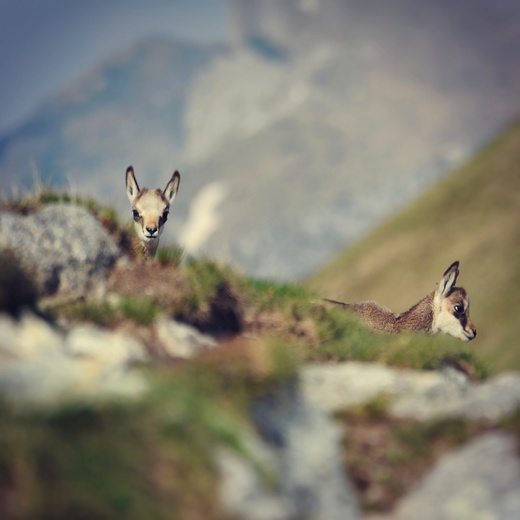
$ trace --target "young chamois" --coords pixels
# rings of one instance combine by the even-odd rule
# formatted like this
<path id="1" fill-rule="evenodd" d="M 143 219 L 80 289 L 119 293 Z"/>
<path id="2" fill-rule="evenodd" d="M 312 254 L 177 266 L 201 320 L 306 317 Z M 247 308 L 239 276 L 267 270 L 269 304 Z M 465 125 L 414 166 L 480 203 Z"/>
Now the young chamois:
<path id="1" fill-rule="evenodd" d="M 414 332 L 439 333 L 445 333 L 466 342 L 473 340 L 476 335 L 476 330 L 469 313 L 470 303 L 468 295 L 464 288 L 455 286 L 456 281 L 459 274 L 459 264 L 457 260 L 445 271 L 437 289 L 426 296 L 407 311 L 400 314 L 394 314 L 391 310 L 372 301 L 361 302 L 349 304 L 327 299 L 325 301 L 342 306 L 360 316 L 372 330 L 388 333 L 394 333 L 406 331 Z"/>
<path id="2" fill-rule="evenodd" d="M 135 177 L 133 166 L 129 166 L 126 171 L 126 191 L 131 204 L 134 222 L 134 226 L 145 258 L 154 256 L 158 248 L 160 235 L 161 235 L 169 213 L 169 208 L 177 193 L 180 181 L 180 175 L 178 171 L 174 172 L 164 191 L 158 189 L 140 188 Z"/>

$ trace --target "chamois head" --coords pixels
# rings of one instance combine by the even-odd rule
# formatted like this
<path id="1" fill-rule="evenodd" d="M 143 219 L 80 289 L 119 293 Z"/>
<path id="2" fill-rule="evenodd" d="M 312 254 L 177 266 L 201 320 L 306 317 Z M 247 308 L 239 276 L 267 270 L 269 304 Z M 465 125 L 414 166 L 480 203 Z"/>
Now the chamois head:
<path id="1" fill-rule="evenodd" d="M 470 317 L 470 302 L 468 294 L 464 288 L 455 286 L 456 281 L 459 274 L 459 262 L 456 261 L 445 271 L 437 289 L 434 293 L 433 302 L 434 311 L 433 315 L 432 332 L 442 332 L 455 337 L 465 342 L 471 341 L 476 335 L 476 328 Z"/>
<path id="2" fill-rule="evenodd" d="M 135 177 L 133 166 L 129 166 L 126 171 L 126 192 L 131 204 L 135 229 L 146 256 L 154 256 L 157 250 L 159 239 L 168 216 L 170 206 L 177 193 L 180 181 L 180 175 L 178 171 L 174 172 L 164 191 L 158 189 L 140 188 Z"/>

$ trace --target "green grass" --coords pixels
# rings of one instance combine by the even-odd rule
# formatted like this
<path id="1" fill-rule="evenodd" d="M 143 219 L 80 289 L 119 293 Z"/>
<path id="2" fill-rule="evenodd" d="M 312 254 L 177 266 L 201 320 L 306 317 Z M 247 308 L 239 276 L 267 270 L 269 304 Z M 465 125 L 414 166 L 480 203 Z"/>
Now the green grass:
<path id="1" fill-rule="evenodd" d="M 119 324 L 122 320 L 127 319 L 132 321 L 138 325 L 145 326 L 152 324 L 156 320 L 159 311 L 156 305 L 145 298 L 139 297 L 132 297 L 128 298 L 122 298 L 115 302 L 110 302 L 105 300 L 97 301 L 82 301 L 71 303 L 64 305 L 62 304 L 50 309 L 51 314 L 55 317 L 64 317 L 72 321 L 87 322 L 103 327 L 113 328 Z"/>
<path id="2" fill-rule="evenodd" d="M 166 246 L 164 247 L 160 247 L 157 252 L 156 259 L 160 265 L 164 266 L 171 265 L 179 267 L 181 263 L 184 256 L 184 251 L 182 247 L 176 246 Z"/>
<path id="3" fill-rule="evenodd" d="M 295 305 L 300 306 L 307 305 L 310 301 L 312 297 L 310 291 L 300 285 L 276 282 L 272 280 L 254 279 L 246 279 L 244 290 L 251 303 L 261 311 L 265 310 L 269 311 L 286 309 L 291 306 Z"/>
<path id="4" fill-rule="evenodd" d="M 156 305 L 141 297 L 124 298 L 119 304 L 118 307 L 123 316 L 133 321 L 139 325 L 146 326 L 154 322 L 158 315 L 158 309 Z"/>
<path id="5" fill-rule="evenodd" d="M 109 303 L 105 301 L 99 302 L 78 302 L 64 306 L 58 306 L 50 311 L 55 316 L 63 316 L 74 321 L 87 322 L 104 327 L 109 327 L 115 325 L 118 319 L 117 310 Z"/>

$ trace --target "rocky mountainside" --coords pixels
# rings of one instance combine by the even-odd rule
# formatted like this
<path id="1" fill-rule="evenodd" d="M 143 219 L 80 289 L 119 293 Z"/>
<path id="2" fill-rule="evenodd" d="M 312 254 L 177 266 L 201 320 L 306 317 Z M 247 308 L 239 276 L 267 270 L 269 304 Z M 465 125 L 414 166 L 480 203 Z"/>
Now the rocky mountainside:
<path id="1" fill-rule="evenodd" d="M 206 47 L 163 40 L 142 42 L 99 65 L 41 109 L 27 124 L 0 141 L 0 168 L 3 190 L 30 186 L 35 176 L 60 187 L 69 184 L 73 190 L 115 204 L 120 213 L 128 214 L 123 188 L 124 170 L 132 162 L 143 185 L 162 186 L 177 167 L 183 178 L 168 238 L 180 242 L 193 253 L 201 251 L 234 264 L 257 276 L 298 279 L 314 270 L 347 244 L 425 189 L 502 127 L 520 108 L 517 94 L 520 84 L 518 5 L 512 1 L 414 2 L 410 0 L 364 2 L 335 0 L 268 2 L 238 0 L 230 3 L 233 31 L 229 46 Z"/>
<path id="2" fill-rule="evenodd" d="M 508 371 L 486 380 L 486 366 L 460 343 L 446 339 L 412 335 L 390 337 L 371 334 L 346 313 L 326 308 L 302 287 L 247 278 L 225 266 L 196 257 L 182 262 L 178 250 L 163 247 L 154 261 L 144 262 L 135 259 L 128 234 L 109 210 L 90 201 L 74 200 L 68 195 L 43 193 L 10 203 L 0 211 L 0 446 L 0 517 L 10 519 L 49 517 L 225 519 L 231 518 L 296 520 L 305 517 L 356 520 L 376 514 L 378 518 L 474 519 L 478 513 L 506 520 L 520 516 L 520 474 L 519 445 L 520 373 Z"/>

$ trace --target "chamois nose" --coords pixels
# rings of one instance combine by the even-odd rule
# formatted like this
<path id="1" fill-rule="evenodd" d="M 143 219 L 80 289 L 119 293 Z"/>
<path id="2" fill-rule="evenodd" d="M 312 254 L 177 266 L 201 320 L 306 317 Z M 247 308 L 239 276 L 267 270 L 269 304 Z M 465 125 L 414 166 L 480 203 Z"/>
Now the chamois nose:
<path id="1" fill-rule="evenodd" d="M 146 227 L 146 231 L 150 234 L 148 235 L 154 235 L 157 231 L 157 227 Z"/>
<path id="2" fill-rule="evenodd" d="M 473 333 L 473 336 L 476 337 L 477 333 L 477 331 L 474 327 L 473 329 L 471 329 Z"/>

